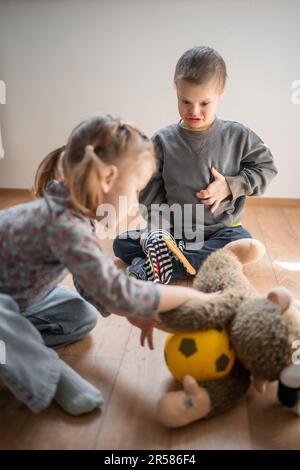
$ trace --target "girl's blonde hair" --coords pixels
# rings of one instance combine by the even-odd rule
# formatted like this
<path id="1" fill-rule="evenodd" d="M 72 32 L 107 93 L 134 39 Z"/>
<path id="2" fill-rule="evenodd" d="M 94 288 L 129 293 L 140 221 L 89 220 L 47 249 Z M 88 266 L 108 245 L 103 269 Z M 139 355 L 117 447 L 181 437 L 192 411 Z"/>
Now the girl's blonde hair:
<path id="1" fill-rule="evenodd" d="M 69 191 L 72 206 L 86 216 L 94 216 L 98 207 L 101 203 L 100 183 L 104 166 L 111 163 L 117 166 L 126 155 L 136 160 L 139 155 L 154 159 L 153 145 L 151 141 L 133 125 L 108 115 L 100 115 L 88 119 L 77 126 L 72 132 L 66 145 L 59 148 L 48 154 L 40 164 L 35 177 L 34 192 L 37 197 L 43 197 L 46 186 L 53 179 L 63 180 Z"/>

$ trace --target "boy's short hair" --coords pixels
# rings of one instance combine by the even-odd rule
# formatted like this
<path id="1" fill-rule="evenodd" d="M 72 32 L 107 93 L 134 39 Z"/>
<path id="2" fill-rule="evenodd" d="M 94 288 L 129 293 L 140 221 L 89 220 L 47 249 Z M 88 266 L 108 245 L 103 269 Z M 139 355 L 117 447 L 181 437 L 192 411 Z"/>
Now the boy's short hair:
<path id="1" fill-rule="evenodd" d="M 219 88 L 222 92 L 224 89 L 227 77 L 226 65 L 221 55 L 211 47 L 194 47 L 184 52 L 178 61 L 175 69 L 174 80 L 175 84 L 182 79 L 194 84 L 200 85 L 206 83 L 212 79 L 214 79 L 218 82 Z"/>

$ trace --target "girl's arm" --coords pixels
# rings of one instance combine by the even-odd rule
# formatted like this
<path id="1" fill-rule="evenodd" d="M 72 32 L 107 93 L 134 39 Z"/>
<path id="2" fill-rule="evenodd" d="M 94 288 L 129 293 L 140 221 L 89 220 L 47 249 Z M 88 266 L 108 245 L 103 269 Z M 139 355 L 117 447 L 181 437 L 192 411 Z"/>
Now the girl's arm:
<path id="1" fill-rule="evenodd" d="M 161 318 L 159 314 L 164 312 L 168 312 L 173 309 L 177 309 L 183 304 L 190 300 L 200 300 L 203 304 L 203 301 L 208 301 L 216 298 L 219 294 L 219 292 L 213 293 L 208 293 L 200 292 L 194 289 L 181 286 L 177 286 L 159 285 L 160 293 L 160 300 L 157 311 L 154 318 L 133 317 L 128 318 L 129 322 L 135 326 L 141 329 L 140 344 L 144 346 L 146 339 L 150 349 L 154 349 L 153 338 L 153 329 L 155 326 L 166 331 L 168 330 L 161 325 Z"/>
<path id="2" fill-rule="evenodd" d="M 177 308 L 184 303 L 188 301 L 193 299 L 197 300 L 210 300 L 216 297 L 217 293 L 208 293 L 200 292 L 192 288 L 181 286 L 176 285 L 172 286 L 166 285 L 159 285 L 160 293 L 160 299 L 157 311 L 155 315 L 155 319 L 159 320 L 159 313 L 168 311 Z"/>
<path id="3" fill-rule="evenodd" d="M 103 314 L 113 313 L 129 317 L 146 317 L 152 319 L 160 312 L 166 311 L 175 308 L 189 299 L 199 295 L 197 291 L 179 286 L 162 286 L 150 282 L 140 281 L 129 277 L 119 270 L 101 249 L 96 238 L 90 233 L 90 223 L 83 219 L 75 216 L 73 212 L 67 210 L 62 214 L 48 227 L 48 240 L 54 257 L 72 273 L 75 283 L 80 289 L 80 294 L 97 308 Z"/>

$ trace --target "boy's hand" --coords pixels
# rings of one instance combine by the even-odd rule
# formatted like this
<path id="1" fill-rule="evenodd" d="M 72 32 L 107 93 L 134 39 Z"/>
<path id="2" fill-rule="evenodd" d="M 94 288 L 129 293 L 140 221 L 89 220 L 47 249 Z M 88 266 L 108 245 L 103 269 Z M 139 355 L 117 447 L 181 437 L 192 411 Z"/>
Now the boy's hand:
<path id="1" fill-rule="evenodd" d="M 128 321 L 133 325 L 141 329 L 140 343 L 142 347 L 143 346 L 145 345 L 145 340 L 147 340 L 148 346 L 150 350 L 154 350 L 153 337 L 153 329 L 155 325 L 155 320 L 146 318 L 138 317 L 127 317 Z"/>
<path id="2" fill-rule="evenodd" d="M 227 182 L 224 176 L 220 173 L 213 167 L 211 169 L 211 173 L 215 180 L 207 186 L 207 188 L 196 193 L 196 195 L 202 204 L 207 205 L 212 205 L 210 210 L 213 214 L 220 205 L 221 201 L 231 194 L 231 191 Z"/>

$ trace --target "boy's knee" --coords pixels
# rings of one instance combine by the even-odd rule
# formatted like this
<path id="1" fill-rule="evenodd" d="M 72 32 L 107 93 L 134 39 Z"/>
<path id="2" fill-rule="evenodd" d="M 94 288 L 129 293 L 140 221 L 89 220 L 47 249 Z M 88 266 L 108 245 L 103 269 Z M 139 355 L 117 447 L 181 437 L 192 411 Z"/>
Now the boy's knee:
<path id="1" fill-rule="evenodd" d="M 119 235 L 117 235 L 113 242 L 113 251 L 115 255 L 115 256 L 119 257 L 119 249 L 120 239 Z"/>
<path id="2" fill-rule="evenodd" d="M 124 254 L 127 250 L 127 243 L 128 245 L 126 238 L 123 238 L 119 235 L 117 235 L 113 242 L 113 251 L 116 257 L 123 259 L 124 255 Z"/>
<path id="3" fill-rule="evenodd" d="M 235 239 L 237 239 L 252 238 L 252 235 L 243 227 L 239 227 L 236 233 Z"/>
<path id="4" fill-rule="evenodd" d="M 133 231 L 125 232 L 121 234 L 116 237 L 113 243 L 113 249 L 115 256 L 119 258 L 124 262 L 131 265 L 132 260 L 136 257 L 145 257 L 143 250 L 140 243 L 141 230 L 136 230 L 138 231 Z"/>

